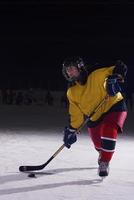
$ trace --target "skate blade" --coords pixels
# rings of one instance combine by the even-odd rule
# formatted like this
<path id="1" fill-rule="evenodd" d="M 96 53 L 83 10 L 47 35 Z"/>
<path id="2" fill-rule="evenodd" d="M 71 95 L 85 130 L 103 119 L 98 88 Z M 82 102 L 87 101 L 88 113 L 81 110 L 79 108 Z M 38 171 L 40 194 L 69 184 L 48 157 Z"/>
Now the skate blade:
<path id="1" fill-rule="evenodd" d="M 104 176 L 100 177 L 101 181 L 103 182 L 106 178 L 108 176 Z"/>

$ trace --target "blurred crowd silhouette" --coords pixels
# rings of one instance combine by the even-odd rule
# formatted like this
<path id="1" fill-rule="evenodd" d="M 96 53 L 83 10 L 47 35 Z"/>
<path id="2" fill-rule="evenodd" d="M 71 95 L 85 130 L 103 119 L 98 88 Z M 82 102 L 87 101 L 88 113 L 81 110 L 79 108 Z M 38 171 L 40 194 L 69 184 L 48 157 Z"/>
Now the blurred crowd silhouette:
<path id="1" fill-rule="evenodd" d="M 44 105 L 53 106 L 57 100 L 57 97 L 56 92 L 51 91 L 49 90 L 45 90 L 40 88 L 36 89 L 31 88 L 26 90 L 21 90 L 5 89 L 1 89 L 0 92 L 0 105 L 34 105 L 38 105 L 42 106 Z M 61 107 L 65 107 L 66 108 L 68 104 L 67 98 L 65 92 L 60 92 L 58 95 L 58 100 Z"/>

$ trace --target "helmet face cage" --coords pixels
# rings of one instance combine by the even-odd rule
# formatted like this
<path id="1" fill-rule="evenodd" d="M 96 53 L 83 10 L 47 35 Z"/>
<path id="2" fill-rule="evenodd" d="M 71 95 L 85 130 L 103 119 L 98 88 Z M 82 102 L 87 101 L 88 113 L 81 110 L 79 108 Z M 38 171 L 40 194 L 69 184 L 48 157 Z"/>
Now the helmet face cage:
<path id="1" fill-rule="evenodd" d="M 67 80 L 71 82 L 74 81 L 78 80 L 77 79 L 77 77 L 72 77 L 70 78 L 67 73 L 66 69 L 69 67 L 74 66 L 80 71 L 82 71 L 84 68 L 84 64 L 83 59 L 78 57 L 79 58 L 70 58 L 64 61 L 62 71 L 63 75 L 66 79 Z"/>

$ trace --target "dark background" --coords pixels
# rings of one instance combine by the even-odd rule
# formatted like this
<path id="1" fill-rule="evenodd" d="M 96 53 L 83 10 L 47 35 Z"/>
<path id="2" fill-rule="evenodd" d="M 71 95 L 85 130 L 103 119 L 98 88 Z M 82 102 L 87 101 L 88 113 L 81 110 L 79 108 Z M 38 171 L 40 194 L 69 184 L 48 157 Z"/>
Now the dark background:
<path id="1" fill-rule="evenodd" d="M 134 62 L 133 56 L 134 48 L 134 5 L 133 1 L 100 1 L 92 1 L 86 0 L 73 1 L 61 0 L 31 1 L 27 0 L 19 1 L 4 1 L 0 1 L 0 88 L 12 88 L 16 89 L 20 88 L 39 87 L 54 90 L 64 90 L 66 83 L 61 73 L 62 63 L 65 58 L 70 55 L 75 55 L 82 56 L 86 63 L 93 64 L 97 62 L 104 65 L 111 65 L 117 61 L 115 60 L 122 59 L 129 67 L 127 81 L 130 90 L 134 90 L 133 85 L 133 78 L 134 70 L 133 66 Z"/>

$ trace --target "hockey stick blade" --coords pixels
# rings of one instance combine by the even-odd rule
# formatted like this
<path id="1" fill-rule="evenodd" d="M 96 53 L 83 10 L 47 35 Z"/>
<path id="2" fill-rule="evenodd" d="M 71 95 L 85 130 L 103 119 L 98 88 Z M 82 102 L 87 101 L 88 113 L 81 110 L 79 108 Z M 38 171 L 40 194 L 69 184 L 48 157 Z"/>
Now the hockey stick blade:
<path id="1" fill-rule="evenodd" d="M 20 166 L 19 169 L 20 172 L 33 171 L 39 170 L 43 169 L 46 165 L 43 164 L 43 165 L 29 166 Z"/>
<path id="2" fill-rule="evenodd" d="M 41 170 L 47 166 L 51 160 L 55 158 L 55 156 L 65 147 L 64 143 L 52 156 L 48 159 L 48 161 L 41 165 L 37 165 L 33 166 L 35 165 L 31 166 L 20 166 L 19 169 L 20 172 L 32 171 Z"/>

